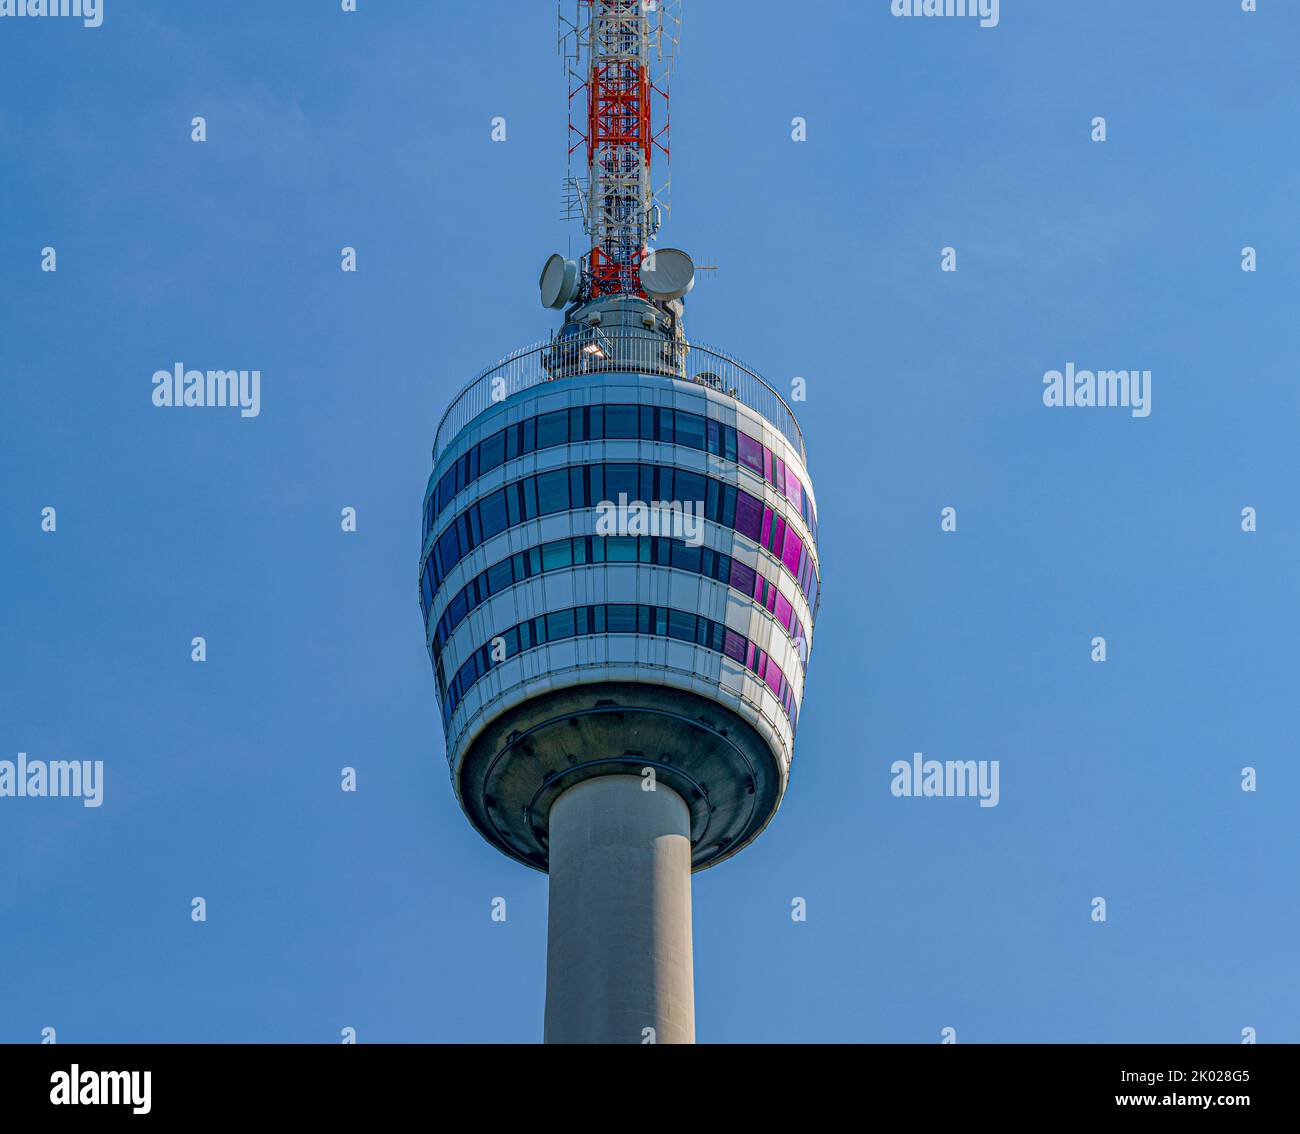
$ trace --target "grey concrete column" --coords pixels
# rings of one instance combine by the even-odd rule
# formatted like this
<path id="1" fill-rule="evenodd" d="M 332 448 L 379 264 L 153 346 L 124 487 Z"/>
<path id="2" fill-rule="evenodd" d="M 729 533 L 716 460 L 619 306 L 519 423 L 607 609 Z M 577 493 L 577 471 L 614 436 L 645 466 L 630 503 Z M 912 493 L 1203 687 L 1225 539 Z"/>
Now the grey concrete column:
<path id="1" fill-rule="evenodd" d="M 641 778 L 630 775 L 612 775 L 586 780 L 563 792 L 552 805 L 549 820 L 549 898 L 545 1043 L 644 1043 L 651 1027 L 657 1043 L 694 1043 L 694 1017 L 690 878 L 691 862 L 689 810 L 680 796 L 660 782 L 654 791 L 643 790 Z"/>

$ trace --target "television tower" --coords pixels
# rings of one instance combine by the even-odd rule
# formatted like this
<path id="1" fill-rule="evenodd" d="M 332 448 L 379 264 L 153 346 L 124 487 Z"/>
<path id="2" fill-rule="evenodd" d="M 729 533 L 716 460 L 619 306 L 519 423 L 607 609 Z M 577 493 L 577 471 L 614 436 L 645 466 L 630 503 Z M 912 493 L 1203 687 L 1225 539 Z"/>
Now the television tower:
<path id="1" fill-rule="evenodd" d="M 784 399 L 732 354 L 687 339 L 682 318 L 696 268 L 686 252 L 653 246 L 667 209 L 666 191 L 652 188 L 653 161 L 668 158 L 668 84 L 680 31 L 679 0 L 569 0 L 571 16 L 561 15 L 560 49 L 570 80 L 570 161 L 582 168 L 567 180 L 568 200 L 591 242 L 579 261 L 551 255 L 539 278 L 542 304 L 564 315 L 549 341 L 515 351 L 489 367 L 459 393 L 438 427 L 424 508 L 420 600 L 440 701 L 453 789 L 471 824 L 499 851 L 550 876 L 545 1040 L 549 1043 L 690 1043 L 695 1037 L 690 874 L 732 856 L 753 841 L 774 815 L 786 788 L 818 600 L 817 518 L 801 431 Z"/>

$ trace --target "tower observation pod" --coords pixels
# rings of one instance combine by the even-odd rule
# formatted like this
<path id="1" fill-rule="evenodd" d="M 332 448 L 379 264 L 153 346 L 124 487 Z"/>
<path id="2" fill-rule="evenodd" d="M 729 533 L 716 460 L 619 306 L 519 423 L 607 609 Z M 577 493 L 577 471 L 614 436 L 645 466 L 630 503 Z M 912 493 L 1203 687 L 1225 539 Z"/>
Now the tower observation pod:
<path id="1" fill-rule="evenodd" d="M 571 169 L 566 196 L 590 243 L 579 261 L 551 255 L 539 279 L 541 304 L 563 314 L 550 340 L 514 351 L 478 375 L 456 396 L 437 430 L 424 509 L 419 591 L 454 791 L 473 828 L 505 855 L 550 875 L 545 1039 L 549 1043 L 687 1043 L 695 1041 L 690 874 L 721 862 L 750 844 L 773 817 L 787 787 L 818 602 L 817 512 L 800 428 L 782 397 L 732 354 L 688 339 L 682 321 L 695 270 L 687 253 L 653 244 L 668 209 L 666 191 L 653 189 L 652 167 L 668 160 L 668 86 L 681 24 L 676 0 L 566 0 L 559 43 L 569 81 Z"/>

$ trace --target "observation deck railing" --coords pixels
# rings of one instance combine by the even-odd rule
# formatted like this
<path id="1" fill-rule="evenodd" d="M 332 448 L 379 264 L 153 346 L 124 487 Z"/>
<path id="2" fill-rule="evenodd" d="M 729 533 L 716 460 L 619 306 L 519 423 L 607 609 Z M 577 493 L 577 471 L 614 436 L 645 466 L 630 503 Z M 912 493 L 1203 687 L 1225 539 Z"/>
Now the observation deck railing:
<path id="1" fill-rule="evenodd" d="M 627 373 L 657 375 L 696 383 L 731 397 L 755 411 L 783 433 L 808 468 L 802 431 L 787 403 L 757 373 L 725 351 L 695 342 L 686 343 L 651 334 L 613 334 L 593 329 L 579 338 L 558 338 L 519 349 L 483 370 L 459 392 L 445 413 L 434 436 L 433 459 L 435 463 L 462 429 L 493 405 L 534 386 L 575 376 L 605 373 Z"/>

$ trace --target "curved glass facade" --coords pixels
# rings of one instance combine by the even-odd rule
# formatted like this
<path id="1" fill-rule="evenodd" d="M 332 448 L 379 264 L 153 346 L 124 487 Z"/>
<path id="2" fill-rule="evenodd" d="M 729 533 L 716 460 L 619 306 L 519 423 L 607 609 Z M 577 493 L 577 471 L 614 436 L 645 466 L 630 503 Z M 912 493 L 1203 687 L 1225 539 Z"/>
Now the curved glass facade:
<path id="1" fill-rule="evenodd" d="M 702 451 L 742 465 L 761 476 L 791 502 L 815 540 L 817 529 L 815 508 L 800 479 L 784 460 L 754 437 L 731 426 L 689 411 L 644 405 L 612 403 L 558 410 L 534 416 L 500 430 L 467 449 L 441 476 L 425 504 L 423 534 L 425 538 L 457 494 L 490 471 L 515 458 L 554 446 L 583 441 L 627 439 L 664 442 Z"/>
<path id="2" fill-rule="evenodd" d="M 703 615 L 660 606 L 637 604 L 596 604 L 553 611 L 519 623 L 477 648 L 448 681 L 439 662 L 436 670 L 445 727 L 469 688 L 494 668 L 524 652 L 552 642 L 585 635 L 628 634 L 667 637 L 694 644 L 737 661 L 766 684 L 783 707 L 793 732 L 796 727 L 798 710 L 794 688 L 773 658 L 746 637 Z"/>
<path id="3" fill-rule="evenodd" d="M 783 516 L 749 493 L 712 477 L 671 466 L 621 462 L 571 465 L 524 477 L 480 498 L 457 515 L 433 542 L 422 566 L 421 587 L 426 613 L 431 607 L 443 580 L 456 564 L 486 539 L 534 518 L 580 508 L 594 508 L 603 501 L 617 501 L 621 496 L 640 501 L 699 501 L 704 518 L 755 540 L 791 575 L 804 595 L 815 619 L 817 607 L 818 581 L 815 562 L 802 537 Z"/>
<path id="4" fill-rule="evenodd" d="M 436 661 L 441 659 L 442 650 L 452 633 L 469 614 L 489 598 L 529 578 L 572 567 L 600 564 L 641 564 L 669 567 L 723 582 L 767 610 L 787 632 L 803 666 L 807 663 L 808 639 L 803 623 L 773 580 L 731 556 L 668 537 L 619 537 L 579 536 L 549 542 L 508 556 L 476 575 L 449 601 L 434 630 L 431 646 Z M 426 584 L 422 585 L 421 603 L 427 623 L 429 604 L 425 596 Z"/>

